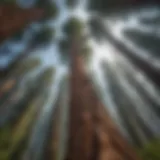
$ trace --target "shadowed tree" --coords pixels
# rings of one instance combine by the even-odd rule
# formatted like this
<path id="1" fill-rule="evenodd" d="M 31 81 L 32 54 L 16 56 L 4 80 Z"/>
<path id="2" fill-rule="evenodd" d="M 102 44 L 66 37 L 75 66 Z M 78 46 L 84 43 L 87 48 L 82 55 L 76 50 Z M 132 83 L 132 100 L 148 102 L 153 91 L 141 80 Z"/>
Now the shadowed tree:
<path id="1" fill-rule="evenodd" d="M 39 21 L 45 22 L 43 21 L 49 20 L 55 18 L 58 14 L 58 10 L 55 2 L 54 1 L 46 0 L 47 1 L 41 0 L 37 0 L 36 3 L 36 5 L 35 6 L 43 8 L 45 12 L 45 16 Z"/>
<path id="2" fill-rule="evenodd" d="M 2 103 L 6 101 L 6 100 L 10 95 L 14 94 L 20 84 L 21 81 L 22 83 L 22 79 L 26 76 L 27 76 L 27 74 L 32 72 L 35 69 L 41 64 L 40 60 L 36 59 L 35 59 L 29 58 L 31 59 L 28 59 L 18 63 L 16 68 L 13 68 L 12 72 L 1 82 L 0 87 L 0 102 L 2 106 Z"/>
<path id="3" fill-rule="evenodd" d="M 135 7 L 144 6 L 144 4 L 154 4 L 154 3 L 159 1 L 155 0 L 151 1 L 153 0 L 107 0 L 109 1 L 101 0 L 98 1 L 94 0 L 89 0 L 88 7 L 89 10 L 97 12 L 103 14 L 107 14 L 111 12 L 113 13 L 119 11 L 126 9 L 128 10 L 129 9 L 133 9 L 133 5 Z"/>
<path id="4" fill-rule="evenodd" d="M 29 85 L 26 91 L 26 92 L 18 103 L 12 106 L 13 110 L 5 111 L 3 116 L 1 116 L 1 123 L 0 138 L 6 139 L 5 138 L 7 135 L 9 131 L 11 134 L 11 138 L 6 141 L 1 141 L 1 157 L 6 157 L 3 159 L 9 159 L 13 157 L 18 157 L 16 158 L 21 160 L 22 156 L 23 158 L 23 153 L 27 146 L 28 137 L 31 132 L 31 130 L 33 127 L 34 121 L 35 121 L 43 106 L 46 102 L 47 98 L 49 95 L 49 89 L 54 77 L 54 70 L 53 68 L 50 68 L 46 69 L 35 78 L 33 82 L 29 83 Z M 8 142 L 8 146 L 3 146 Z M 3 125 L 7 126 L 2 128 L 2 124 Z M 5 131 L 6 135 L 3 134 Z M 8 128 L 9 126 L 9 129 L 5 129 Z"/>
<path id="5" fill-rule="evenodd" d="M 56 102 L 52 105 L 54 105 L 54 111 L 51 117 L 50 125 L 48 135 L 46 136 L 51 137 L 47 139 L 47 141 L 44 153 L 43 154 L 42 159 L 46 159 L 47 158 L 48 160 L 57 159 L 65 159 L 67 146 L 68 142 L 67 143 L 68 137 L 68 118 L 69 114 L 68 110 L 69 108 L 68 103 L 69 99 L 68 90 L 68 78 L 63 76 L 63 80 L 62 78 L 60 82 L 60 87 L 59 92 L 57 96 Z"/>
<path id="6" fill-rule="evenodd" d="M 22 104 L 27 101 L 31 98 L 32 98 L 32 91 L 34 95 L 35 93 L 39 92 L 37 90 L 42 88 L 46 85 L 50 83 L 52 77 L 51 77 L 53 73 L 53 71 L 54 70 L 50 69 L 47 70 L 43 73 L 43 72 L 38 75 L 35 81 L 30 84 L 29 84 L 28 88 L 24 88 L 21 92 L 22 92 L 22 95 L 19 97 L 22 99 L 18 100 L 20 99 L 14 101 L 9 105 L 13 106 L 11 107 L 10 106 L 6 104 L 6 106 L 2 107 L 1 110 L 0 114 L 2 114 L 4 115 L 0 117 L 2 118 L 1 124 L 3 125 L 3 122 L 11 120 L 9 119 L 15 116 L 13 113 L 14 113 L 18 110 L 14 109 L 14 105 L 17 108 L 22 108 L 23 110 L 22 106 L 23 108 Z M 6 117 L 3 121 L 3 116 L 5 117 Z M 38 80 L 38 83 L 36 83 L 36 80 Z M 12 111 L 11 109 L 9 110 L 8 108 L 12 108 Z M 3 114 L 4 113 L 10 113 L 8 114 Z M 19 113 L 21 112 L 19 111 L 18 111 Z M 38 79 L 39 77 L 39 81 Z"/>
<path id="7" fill-rule="evenodd" d="M 116 74 L 108 64 L 104 63 L 103 66 L 105 73 L 106 79 L 109 79 L 109 90 L 112 96 L 113 100 L 116 104 L 117 108 L 115 109 L 118 110 L 120 116 L 125 129 L 127 129 L 127 133 L 128 132 L 132 142 L 134 145 L 135 146 L 143 147 L 148 141 L 153 139 L 154 137 L 154 135 L 152 131 L 147 125 L 143 119 L 144 118 L 141 118 L 135 107 L 132 99 L 124 92 L 122 87 L 118 79 L 115 75 Z"/>
<path id="8" fill-rule="evenodd" d="M 61 57 L 62 61 L 66 63 L 68 60 L 69 62 L 69 56 L 66 54 L 68 53 L 70 48 L 69 47 L 69 41 L 68 43 L 67 39 L 62 39 L 61 41 L 60 39 L 58 46 L 59 44 L 59 50 L 61 54 Z"/>
<path id="9" fill-rule="evenodd" d="M 35 36 L 35 38 L 34 38 L 32 43 L 36 44 L 34 45 L 37 46 L 44 46 L 49 44 L 54 37 L 54 33 L 55 34 L 53 29 L 49 27 L 45 26 L 47 27 L 42 28 Z"/>
<path id="10" fill-rule="evenodd" d="M 151 140 L 159 136 L 159 131 L 157 135 L 157 132 L 152 128 L 153 124 L 159 128 L 159 120 L 156 121 L 149 125 L 152 121 L 147 122 L 146 117 L 150 115 L 146 112 L 149 110 L 154 114 L 155 119 L 159 119 L 159 109 L 160 105 L 157 99 L 152 96 L 146 88 L 148 83 L 150 83 L 157 95 L 159 97 L 160 76 L 159 71 L 159 66 L 152 64 L 157 60 L 159 63 L 159 58 L 158 54 L 160 48 L 158 44 L 159 40 L 159 36 L 157 30 L 156 32 L 156 27 L 159 27 L 159 22 L 158 17 L 160 16 L 159 9 L 159 1 L 124 1 L 115 1 L 117 0 L 109 1 L 102 0 L 98 1 L 90 0 L 89 3 L 89 8 L 100 16 L 93 16 L 89 23 L 92 32 L 92 36 L 96 39 L 98 43 L 105 43 L 114 50 L 106 50 L 107 58 L 114 57 L 113 64 L 109 60 L 105 62 L 106 64 L 106 68 L 105 72 L 109 95 L 117 108 L 116 109 L 121 118 L 124 126 L 123 127 L 129 131 L 129 136 L 133 137 L 133 144 L 134 142 L 136 147 L 138 142 L 140 146 L 146 148 L 143 150 L 142 148 L 142 154 L 144 159 L 159 159 L 158 150 L 154 150 L 154 143 L 156 147 L 159 143 L 151 142 Z M 129 61 L 129 65 L 133 67 L 136 72 L 132 72 L 127 66 L 122 64 Z M 147 15 L 145 11 L 150 12 L 155 11 L 157 10 L 156 14 L 152 15 L 152 19 L 149 15 Z M 131 16 L 136 23 L 135 25 L 129 22 Z M 118 27 L 114 29 L 114 26 L 119 26 L 124 23 L 121 31 Z M 120 56 L 125 57 L 124 61 L 119 60 Z M 144 79 L 137 76 L 138 74 L 145 77 L 146 81 Z M 125 84 L 122 85 L 123 82 L 126 83 L 126 88 L 124 88 Z M 128 90 L 133 90 L 132 95 Z M 123 76 L 123 80 L 121 79 L 120 74 Z M 151 144 L 146 145 L 150 140 Z M 144 117 L 142 113 L 142 112 L 146 113 Z M 148 28 L 150 30 L 144 30 Z M 134 122 L 136 118 L 137 122 Z M 148 58 L 143 58 L 146 56 Z M 135 96 L 137 98 L 135 101 Z M 118 24 L 119 21 L 121 24 Z M 149 82 L 146 84 L 145 82 Z M 126 89 L 130 86 L 130 88 Z"/>
<path id="11" fill-rule="evenodd" d="M 69 8 L 73 8 L 78 4 L 79 0 L 66 0 L 66 4 Z"/>

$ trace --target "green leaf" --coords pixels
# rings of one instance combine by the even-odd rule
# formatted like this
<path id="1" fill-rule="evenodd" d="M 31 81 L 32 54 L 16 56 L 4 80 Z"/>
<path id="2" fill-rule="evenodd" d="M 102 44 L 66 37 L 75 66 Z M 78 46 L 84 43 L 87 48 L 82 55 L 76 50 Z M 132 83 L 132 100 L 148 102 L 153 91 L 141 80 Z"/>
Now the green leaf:
<path id="1" fill-rule="evenodd" d="M 92 49 L 88 46 L 87 45 L 83 47 L 81 52 L 80 52 L 82 57 L 87 64 L 90 60 L 92 51 Z"/>
<path id="2" fill-rule="evenodd" d="M 10 4 L 16 4 L 17 3 L 16 0 L 0 0 L 0 4 L 7 4 L 5 3 Z"/>
<path id="3" fill-rule="evenodd" d="M 71 18 L 70 18 L 64 26 L 63 30 L 65 34 L 69 37 L 77 35 L 81 35 L 83 33 L 83 29 L 84 25 L 79 19 L 73 17 Z"/>
<path id="4" fill-rule="evenodd" d="M 63 39 L 59 41 L 59 48 L 61 59 L 63 62 L 67 61 L 69 57 L 69 53 L 70 45 L 69 41 L 67 39 Z"/>
<path id="5" fill-rule="evenodd" d="M 37 7 L 42 7 L 45 11 L 46 14 L 45 15 L 43 19 L 44 20 L 48 20 L 52 18 L 55 18 L 58 14 L 58 10 L 59 12 L 57 5 L 56 7 L 56 3 L 52 1 L 46 0 L 38 0 L 36 4 Z"/>
<path id="6" fill-rule="evenodd" d="M 49 43 L 53 38 L 55 34 L 55 30 L 49 27 L 45 27 L 37 33 L 34 38 L 33 43 L 36 45 L 45 45 Z"/>
<path id="7" fill-rule="evenodd" d="M 88 6 L 89 10 L 96 11 L 100 13 L 106 13 L 112 11 L 110 12 L 114 11 L 118 11 L 116 10 L 118 9 L 126 7 L 127 6 L 125 5 L 130 6 L 128 5 L 133 6 L 131 5 L 135 2 L 134 1 L 130 2 L 132 1 L 124 0 L 89 0 Z"/>
<path id="8" fill-rule="evenodd" d="M 160 158 L 160 140 L 158 139 L 156 140 L 155 140 L 146 145 L 145 147 L 139 150 L 138 149 L 138 153 L 140 153 L 140 157 L 141 156 L 143 160 L 159 160 Z"/>
<path id="9" fill-rule="evenodd" d="M 69 8 L 73 8 L 77 5 L 79 0 L 66 0 L 66 4 Z"/>
<path id="10" fill-rule="evenodd" d="M 54 74 L 55 74 L 55 69 L 52 67 L 48 67 L 48 68 L 44 70 L 44 71 L 40 76 L 40 83 L 45 83 L 45 85 L 52 82 Z"/>
<path id="11" fill-rule="evenodd" d="M 40 65 L 41 63 L 40 59 L 34 58 L 36 59 L 30 58 L 26 60 L 24 60 L 17 65 L 19 66 L 16 66 L 14 73 L 15 74 L 20 75 L 25 74 L 31 71 Z"/>

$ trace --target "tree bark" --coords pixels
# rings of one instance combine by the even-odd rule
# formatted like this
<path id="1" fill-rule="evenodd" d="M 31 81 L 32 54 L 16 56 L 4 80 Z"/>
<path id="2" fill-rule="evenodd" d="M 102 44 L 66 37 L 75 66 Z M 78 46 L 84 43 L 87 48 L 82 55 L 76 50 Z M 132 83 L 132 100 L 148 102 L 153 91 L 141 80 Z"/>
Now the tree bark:
<path id="1" fill-rule="evenodd" d="M 74 47 L 71 54 L 72 58 L 71 71 L 71 84 L 70 115 L 70 126 L 69 141 L 69 145 L 67 155 L 67 160 L 137 160 L 139 159 L 133 149 L 129 146 L 125 140 L 119 132 L 106 111 L 104 106 L 100 102 L 97 97 L 87 76 L 83 67 L 83 63 L 81 58 L 77 55 L 78 51 L 78 47 L 74 43 Z"/>
<path id="2" fill-rule="evenodd" d="M 30 9 L 24 9 L 17 7 L 19 6 L 13 5 L 1 5 L 0 8 L 0 25 L 1 23 L 0 30 L 0 43 L 2 42 L 12 35 L 16 32 L 23 28 L 30 23 L 36 20 L 38 20 L 42 18 L 44 14 L 43 9 L 34 8 Z"/>

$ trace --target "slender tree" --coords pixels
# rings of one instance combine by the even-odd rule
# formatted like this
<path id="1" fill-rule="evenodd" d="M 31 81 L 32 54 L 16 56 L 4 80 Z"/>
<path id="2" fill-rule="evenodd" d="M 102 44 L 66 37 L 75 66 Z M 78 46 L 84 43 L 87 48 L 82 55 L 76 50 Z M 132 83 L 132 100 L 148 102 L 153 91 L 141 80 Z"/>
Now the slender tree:
<path id="1" fill-rule="evenodd" d="M 12 106 L 13 110 L 7 110 L 5 111 L 3 116 L 1 116 L 1 121 L 0 138 L 5 140 L 5 135 L 6 137 L 10 131 L 11 134 L 11 138 L 5 141 L 1 141 L 1 156 L 4 160 L 11 159 L 14 157 L 21 160 L 23 156 L 23 153 L 27 146 L 29 136 L 31 132 L 32 127 L 34 127 L 34 121 L 35 121 L 43 106 L 46 102 L 49 93 L 48 89 L 52 81 L 54 75 L 54 71 L 51 67 L 47 69 L 43 71 L 45 72 L 40 73 L 37 78 L 35 78 L 31 85 L 30 82 L 27 91 L 26 89 L 26 94 L 24 94 L 22 99 L 18 101 L 18 103 Z M 5 147 L 5 144 L 9 145 Z M 6 135 L 2 134 L 5 132 Z M 38 82 L 37 84 L 37 80 L 38 78 Z M 25 142 L 25 147 L 24 145 Z"/>
<path id="2" fill-rule="evenodd" d="M 6 104 L 6 98 L 7 100 L 9 96 L 10 97 L 13 93 L 13 96 L 18 89 L 20 85 L 20 83 L 24 77 L 25 76 L 29 73 L 30 73 L 35 69 L 41 64 L 40 61 L 41 60 L 35 59 L 29 58 L 31 59 L 25 60 L 23 61 L 18 63 L 16 68 L 15 69 L 13 68 L 12 72 L 1 82 L 0 87 L 0 100 L 1 106 L 5 102 Z"/>
<path id="3" fill-rule="evenodd" d="M 134 18 L 140 25 L 142 21 L 142 28 L 149 28 L 154 30 L 159 24 L 159 20 L 156 19 L 159 17 L 159 13 L 155 14 L 152 19 L 147 15 L 141 17 L 140 12 L 136 12 L 138 11 L 151 10 L 155 10 L 155 6 L 159 9 L 159 1 L 127 1 L 123 0 L 117 1 L 116 0 L 110 1 L 100 0 L 102 1 L 93 1 L 89 0 L 89 9 L 97 13 L 98 16 L 93 16 L 90 22 L 90 27 L 93 36 L 99 43 L 104 42 L 109 43 L 115 50 L 109 53 L 111 57 L 114 53 L 115 61 L 116 65 L 109 64 L 107 61 L 108 65 L 105 74 L 107 73 L 106 79 L 109 81 L 109 93 L 114 103 L 117 107 L 116 109 L 121 118 L 122 122 L 126 129 L 130 132 L 129 135 L 134 139 L 133 142 L 137 143 L 141 142 L 141 147 L 143 146 L 151 140 L 155 138 L 154 129 L 148 125 L 145 118 L 140 116 L 142 114 L 138 112 L 138 108 L 148 108 L 155 113 L 155 117 L 159 118 L 159 104 L 156 99 L 153 100 L 151 95 L 148 94 L 145 88 L 142 83 L 137 82 L 136 73 L 142 74 L 146 79 L 146 81 L 155 87 L 155 91 L 159 92 L 159 71 L 158 67 L 154 66 L 150 58 L 142 58 L 140 51 L 145 54 L 149 54 L 153 57 L 158 59 L 157 54 L 159 51 L 159 47 L 157 44 L 159 40 L 159 36 L 149 31 L 139 30 L 140 26 L 127 27 L 127 20 L 123 21 L 123 17 L 127 15 L 135 13 Z M 119 21 L 126 22 L 126 27 L 124 24 L 124 29 L 120 31 L 120 34 L 113 34 L 110 27 L 105 20 L 112 21 L 112 15 L 115 21 L 119 22 Z M 128 84 L 134 88 L 129 88 L 134 90 L 139 97 L 137 98 L 137 102 L 133 102 L 134 95 L 127 95 L 127 89 L 120 86 L 120 78 L 116 75 L 120 75 L 121 73 Z M 147 154 L 150 159 L 158 159 L 158 152 L 153 152 L 154 144 L 157 145 L 159 143 L 151 142 L 150 147 L 146 147 L 142 152 L 143 158 L 147 160 Z M 131 70 L 124 67 L 122 63 L 128 61 L 134 68 L 138 72 L 131 72 Z M 124 61 L 118 60 L 120 56 L 117 54 L 119 54 L 126 58 Z M 140 122 L 134 124 L 135 118 Z M 154 122 L 153 124 L 158 126 L 159 122 Z M 130 46 L 126 44 L 133 44 L 134 48 Z M 138 98 L 140 102 L 141 101 L 146 103 L 138 103 Z M 144 143 L 144 137 L 148 140 Z M 121 34 L 122 38 L 120 40 L 119 35 Z M 137 113 L 133 110 L 137 108 Z M 126 40 L 124 43 L 124 38 Z M 133 114 L 130 116 L 128 115 Z"/>

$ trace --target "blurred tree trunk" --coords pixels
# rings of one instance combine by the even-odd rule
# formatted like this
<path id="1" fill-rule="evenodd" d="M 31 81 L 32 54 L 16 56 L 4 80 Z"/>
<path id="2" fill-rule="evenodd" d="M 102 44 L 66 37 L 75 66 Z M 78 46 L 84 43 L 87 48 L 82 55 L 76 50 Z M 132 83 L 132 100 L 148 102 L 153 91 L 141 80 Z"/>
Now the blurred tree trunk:
<path id="1" fill-rule="evenodd" d="M 67 158 L 67 160 L 107 160 L 136 160 L 138 159 L 135 152 L 132 149 L 127 143 L 118 130 L 109 116 L 104 107 L 100 102 L 94 92 L 90 82 L 87 76 L 83 67 L 84 66 L 82 60 L 78 55 L 79 51 L 79 43 L 74 43 L 77 41 L 74 41 L 71 53 L 72 58 L 71 71 L 71 90 L 70 113 L 70 123 L 69 144 Z"/>
<path id="2" fill-rule="evenodd" d="M 40 61 L 37 59 L 31 59 L 27 60 L 24 60 L 20 62 L 18 62 L 15 68 L 11 68 L 10 72 L 6 75 L 8 76 L 3 77 L 3 79 L 0 83 L 0 105 L 1 105 L 5 102 L 7 97 L 9 97 L 13 94 L 14 96 L 14 93 L 17 89 L 20 84 L 21 81 L 22 83 L 24 76 L 25 76 L 30 72 L 31 72 L 37 67 L 40 65 Z"/>
<path id="3" fill-rule="evenodd" d="M 114 44 L 115 48 L 121 52 L 126 57 L 137 67 L 146 74 L 146 75 L 159 89 L 160 81 L 160 74 L 159 69 L 155 68 L 149 63 L 145 61 L 137 56 L 135 54 L 132 50 L 126 48 L 124 44 L 123 44 L 117 40 L 115 40 L 117 39 L 110 34 L 112 33 L 108 33 L 110 32 L 106 30 L 106 36 L 109 41 L 113 44 Z"/>

